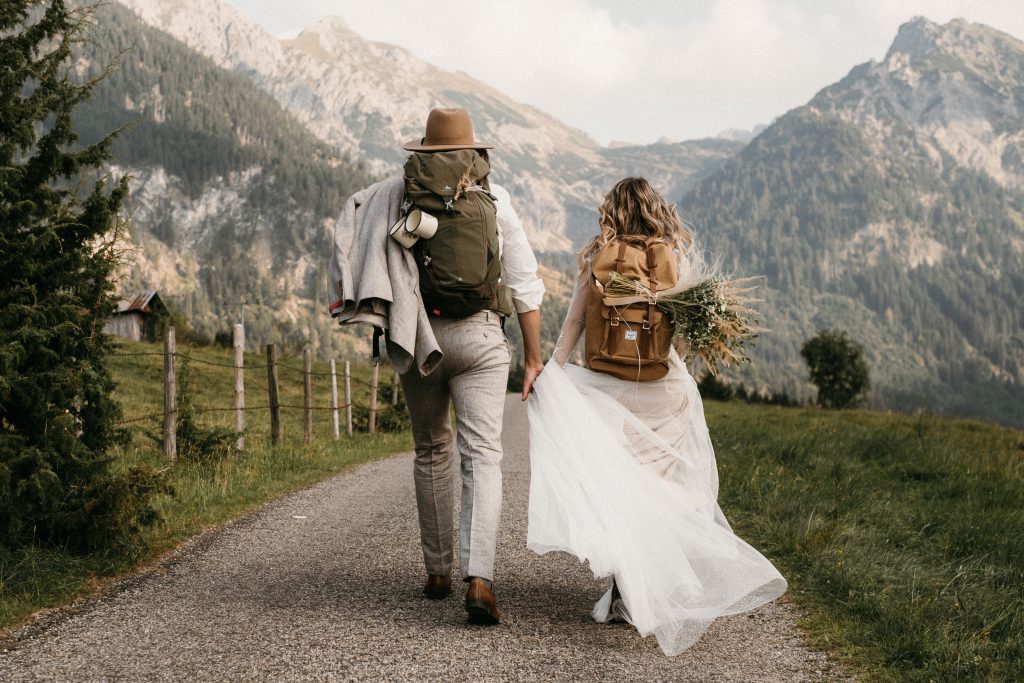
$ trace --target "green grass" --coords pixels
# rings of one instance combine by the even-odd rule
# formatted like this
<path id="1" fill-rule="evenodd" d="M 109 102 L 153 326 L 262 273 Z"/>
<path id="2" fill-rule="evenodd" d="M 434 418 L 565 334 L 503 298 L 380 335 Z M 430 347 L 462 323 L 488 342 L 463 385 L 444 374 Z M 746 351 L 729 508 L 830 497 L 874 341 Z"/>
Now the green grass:
<path id="1" fill-rule="evenodd" d="M 771 558 L 790 581 L 790 596 L 806 610 L 805 624 L 817 645 L 833 651 L 870 680 L 915 681 L 1024 680 L 1024 432 L 978 422 L 855 411 L 836 412 L 709 402 L 706 407 L 721 476 L 720 503 L 739 534 Z"/>
<path id="2" fill-rule="evenodd" d="M 817 646 L 827 648 L 868 679 L 897 681 L 1024 680 L 1024 432 L 977 422 L 854 411 L 826 411 L 708 402 L 706 408 L 721 475 L 721 505 L 739 534 L 771 558 L 790 580 L 790 596 L 805 609 L 803 623 Z M 92 590 L 107 577 L 129 571 L 206 528 L 242 514 L 265 501 L 310 484 L 354 464 L 412 446 L 407 433 L 331 438 L 329 412 L 316 412 L 314 444 L 302 445 L 302 411 L 283 410 L 284 444 L 269 446 L 269 416 L 264 409 L 248 414 L 247 451 L 225 459 L 169 465 L 145 430 L 159 431 L 159 420 L 132 424 L 130 444 L 116 454 L 118 468 L 142 463 L 164 468 L 175 495 L 156 499 L 163 519 L 144 534 L 134 552 L 119 555 L 76 557 L 58 551 L 33 548 L 0 558 L 0 625 L 13 625 L 38 608 L 64 604 Z M 160 356 L 114 357 L 112 365 L 127 418 L 161 412 Z M 233 405 L 232 369 L 192 363 L 194 398 L 198 408 Z M 247 404 L 266 405 L 266 371 L 260 367 L 247 373 Z M 301 375 L 281 370 L 283 404 L 302 403 Z M 228 350 L 181 349 L 200 358 L 227 363 Z M 232 426 L 232 412 L 201 414 L 202 424 Z M 317 377 L 314 405 L 328 404 L 327 378 Z M 354 383 L 355 403 L 365 406 L 369 398 L 366 384 Z M 125 352 L 158 352 L 155 345 L 126 345 Z M 369 367 L 357 367 L 354 377 L 368 382 Z M 253 354 L 246 364 L 263 364 L 264 357 Z M 390 371 L 381 372 L 381 385 L 389 385 Z M 284 359 L 291 367 L 301 367 L 299 359 Z M 314 370 L 325 373 L 327 364 L 317 363 Z"/>
<path id="3" fill-rule="evenodd" d="M 341 440 L 333 441 L 329 411 L 314 412 L 314 442 L 307 446 L 302 443 L 303 419 L 301 410 L 282 409 L 283 442 L 274 448 L 269 439 L 269 411 L 261 410 L 248 413 L 245 451 L 225 458 L 196 462 L 180 461 L 171 467 L 157 444 L 145 432 L 160 433 L 160 419 L 129 424 L 130 442 L 115 454 L 118 469 L 143 464 L 166 469 L 165 480 L 175 494 L 158 496 L 154 501 L 162 520 L 145 532 L 131 551 L 106 555 L 76 556 L 53 549 L 27 548 L 8 555 L 0 554 L 0 627 L 9 627 L 40 608 L 64 604 L 97 588 L 105 579 L 137 567 L 205 529 L 238 516 L 289 491 L 300 489 L 353 465 L 412 447 L 408 431 L 373 436 L 359 432 L 346 436 L 343 409 L 341 413 Z M 123 403 L 125 419 L 162 412 L 162 357 L 155 355 L 111 358 L 111 369 L 118 382 L 117 398 Z M 195 407 L 233 407 L 233 369 L 192 362 L 191 367 Z M 251 406 L 268 404 L 266 368 L 246 372 L 246 403 Z M 302 405 L 302 376 L 282 369 L 279 373 L 282 404 Z M 179 352 L 220 363 L 230 363 L 230 350 L 179 348 Z M 200 425 L 233 427 L 233 412 L 215 412 L 198 415 Z M 330 405 L 329 377 L 315 377 L 314 405 Z M 365 384 L 353 381 L 353 404 L 368 406 L 369 390 Z M 160 352 L 158 345 L 124 344 L 120 351 L 130 353 Z M 353 377 L 369 383 L 370 367 L 353 367 Z M 247 354 L 246 365 L 264 364 L 264 356 Z M 390 385 L 390 370 L 382 366 L 381 385 Z M 328 372 L 327 363 L 314 363 L 314 372 Z M 301 359 L 281 359 L 288 365 L 301 368 Z"/>

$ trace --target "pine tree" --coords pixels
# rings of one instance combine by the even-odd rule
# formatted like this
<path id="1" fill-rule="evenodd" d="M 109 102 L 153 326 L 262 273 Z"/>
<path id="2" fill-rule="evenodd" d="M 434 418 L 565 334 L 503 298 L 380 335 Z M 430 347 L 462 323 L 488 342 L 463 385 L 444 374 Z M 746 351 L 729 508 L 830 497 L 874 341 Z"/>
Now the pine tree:
<path id="1" fill-rule="evenodd" d="M 113 309 L 111 276 L 117 260 L 118 208 L 128 189 L 125 180 L 112 184 L 94 177 L 108 156 L 113 134 L 92 145 L 77 147 L 71 118 L 73 109 L 88 98 L 102 76 L 80 83 L 69 65 L 72 47 L 82 39 L 91 17 L 91 8 L 68 8 L 63 0 L 5 0 L 0 7 L 0 546 L 10 547 L 29 542 L 86 550 L 109 544 L 152 517 L 147 494 L 154 480 L 140 471 L 114 475 L 108 451 L 118 438 L 119 407 L 110 395 L 114 384 L 104 362 L 111 346 L 102 326 Z"/>

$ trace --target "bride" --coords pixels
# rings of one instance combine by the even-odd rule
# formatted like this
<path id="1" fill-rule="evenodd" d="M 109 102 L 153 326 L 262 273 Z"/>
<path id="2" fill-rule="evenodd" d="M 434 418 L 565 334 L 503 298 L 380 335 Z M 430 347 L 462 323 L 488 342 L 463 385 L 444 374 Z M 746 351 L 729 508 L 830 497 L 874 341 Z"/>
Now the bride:
<path id="1" fill-rule="evenodd" d="M 718 479 L 715 458 L 696 384 L 675 349 L 669 351 L 667 375 L 650 381 L 627 380 L 567 363 L 584 330 L 594 258 L 608 242 L 618 237 L 656 238 L 669 244 L 676 259 L 677 287 L 708 277 L 697 249 L 674 209 L 642 178 L 625 178 L 610 191 L 600 209 L 600 232 L 579 254 L 580 269 L 573 296 L 553 357 L 536 383 L 528 403 L 532 474 L 529 503 L 528 547 L 539 554 L 564 550 L 587 562 L 596 577 L 612 577 L 611 587 L 592 609 L 597 622 L 628 621 L 644 636 L 653 634 L 666 655 L 676 655 L 694 644 L 715 618 L 751 610 L 782 595 L 787 582 L 767 559 L 734 534 L 717 503 Z"/>

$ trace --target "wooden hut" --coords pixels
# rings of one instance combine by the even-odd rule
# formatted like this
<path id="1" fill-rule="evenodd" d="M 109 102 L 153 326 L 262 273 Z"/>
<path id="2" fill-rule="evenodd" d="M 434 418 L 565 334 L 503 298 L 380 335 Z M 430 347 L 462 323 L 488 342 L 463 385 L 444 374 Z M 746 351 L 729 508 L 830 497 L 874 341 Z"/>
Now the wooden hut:
<path id="1" fill-rule="evenodd" d="M 134 341 L 156 341 L 159 325 L 159 321 L 168 315 L 168 310 L 154 289 L 129 294 L 120 300 L 114 314 L 104 327 L 104 331 L 110 334 Z"/>

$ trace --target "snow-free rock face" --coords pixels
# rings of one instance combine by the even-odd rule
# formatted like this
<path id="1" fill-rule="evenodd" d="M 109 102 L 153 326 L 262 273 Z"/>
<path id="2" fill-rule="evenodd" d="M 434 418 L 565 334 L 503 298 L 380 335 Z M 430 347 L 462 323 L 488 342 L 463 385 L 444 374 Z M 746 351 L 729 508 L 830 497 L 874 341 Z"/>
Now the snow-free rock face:
<path id="1" fill-rule="evenodd" d="M 436 106 L 459 106 L 471 111 L 477 138 L 496 144 L 494 180 L 510 190 L 535 248 L 546 251 L 571 249 L 596 231 L 596 209 L 609 185 L 624 174 L 611 155 L 581 131 L 571 128 L 534 108 L 515 101 L 487 85 L 460 72 L 453 73 L 434 67 L 399 47 L 368 41 L 351 31 L 342 19 L 328 16 L 293 39 L 278 40 L 219 0 L 120 0 L 150 24 L 169 33 L 222 66 L 245 75 L 268 92 L 322 140 L 352 154 L 378 176 L 399 171 L 406 155 L 400 143 L 421 137 L 427 112 Z M 740 143 L 724 145 L 713 142 L 698 155 L 689 155 L 675 167 L 673 145 L 655 145 L 638 149 L 663 171 L 663 189 L 674 193 L 740 148 Z"/>
<path id="2" fill-rule="evenodd" d="M 920 16 L 903 25 L 883 61 L 860 65 L 843 81 L 822 91 L 810 104 L 816 110 L 833 113 L 867 131 L 874 132 L 873 142 L 880 152 L 887 143 L 887 137 L 897 129 L 909 130 L 938 163 L 949 162 L 984 173 L 1003 186 L 1024 189 L 1024 42 L 990 28 L 957 19 L 941 26 Z"/>

